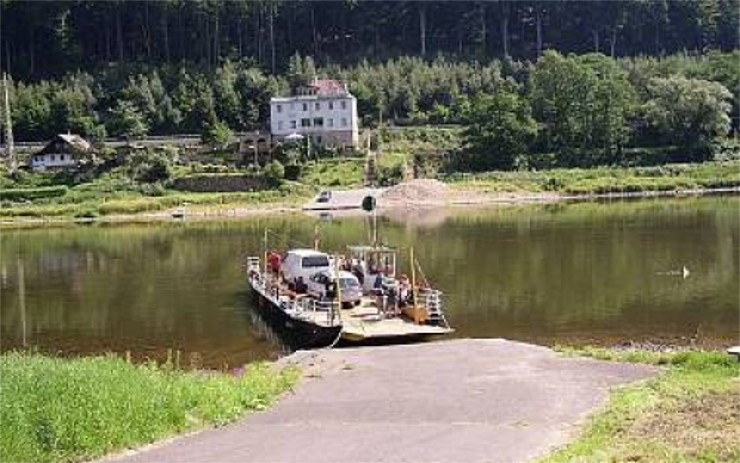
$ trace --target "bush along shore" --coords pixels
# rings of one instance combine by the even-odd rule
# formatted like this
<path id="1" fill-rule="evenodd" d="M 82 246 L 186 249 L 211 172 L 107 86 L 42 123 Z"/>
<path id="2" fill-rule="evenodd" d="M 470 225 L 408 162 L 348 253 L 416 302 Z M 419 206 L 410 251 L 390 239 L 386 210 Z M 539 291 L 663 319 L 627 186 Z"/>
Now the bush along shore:
<path id="1" fill-rule="evenodd" d="M 212 425 L 221 425 L 242 416 L 245 412 L 264 408 L 296 383 L 299 375 L 296 369 L 275 371 L 264 363 L 255 363 L 229 373 L 206 371 L 185 371 L 175 367 L 173 361 L 162 364 L 150 363 L 137 365 L 115 356 L 68 359 L 56 358 L 34 353 L 9 352 L 0 356 L 0 421 L 2 425 L 0 436 L 0 460 L 16 462 L 64 462 L 90 459 L 127 448 L 138 446 L 175 434 Z"/>
<path id="2" fill-rule="evenodd" d="M 740 461 L 740 363 L 734 358 L 721 351 L 706 351 L 690 350 L 666 352 L 630 348 L 616 349 L 589 347 L 579 348 L 559 347 L 561 351 L 569 355 L 582 355 L 599 359 L 653 364 L 663 368 L 664 372 L 658 377 L 616 390 L 605 410 L 592 417 L 582 435 L 575 441 L 541 460 L 540 463 L 613 462 L 650 462 L 673 463 L 686 462 L 727 463 Z"/>

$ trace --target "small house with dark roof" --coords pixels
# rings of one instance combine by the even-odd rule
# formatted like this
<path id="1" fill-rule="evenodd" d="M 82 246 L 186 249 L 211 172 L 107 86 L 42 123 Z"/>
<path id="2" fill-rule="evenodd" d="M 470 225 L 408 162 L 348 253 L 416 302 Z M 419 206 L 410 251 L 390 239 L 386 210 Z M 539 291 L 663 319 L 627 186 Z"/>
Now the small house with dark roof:
<path id="1" fill-rule="evenodd" d="M 32 156 L 30 164 L 32 169 L 40 171 L 54 169 L 76 169 L 81 155 L 90 151 L 91 147 L 90 143 L 78 135 L 70 134 L 59 134 L 52 140 L 39 152 Z"/>
<path id="2" fill-rule="evenodd" d="M 322 146 L 347 147 L 357 147 L 359 140 L 359 129 L 356 98 L 350 93 L 345 84 L 339 81 L 327 79 L 314 79 L 310 84 L 300 88 L 291 96 L 270 98 L 271 116 L 270 124 L 273 140 L 296 139 L 308 138 L 311 143 Z"/>

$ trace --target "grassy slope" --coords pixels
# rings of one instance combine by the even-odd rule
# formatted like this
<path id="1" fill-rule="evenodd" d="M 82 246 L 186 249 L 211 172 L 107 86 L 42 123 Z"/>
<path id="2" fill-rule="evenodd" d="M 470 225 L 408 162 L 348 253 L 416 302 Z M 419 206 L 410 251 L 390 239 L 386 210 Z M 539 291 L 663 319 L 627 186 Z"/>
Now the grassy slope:
<path id="1" fill-rule="evenodd" d="M 335 187 L 350 188 L 361 187 L 363 183 L 364 177 L 365 159 L 361 158 L 336 158 L 338 159 L 324 160 L 317 162 L 309 162 L 304 168 L 300 179 L 304 184 L 325 187 Z"/>
<path id="2" fill-rule="evenodd" d="M 2 428 L 0 435 L 0 461 L 20 462 L 75 461 L 97 457 L 116 450 L 148 443 L 172 434 L 213 424 L 222 424 L 241 416 L 245 411 L 263 408 L 296 382 L 298 373 L 290 369 L 276 374 L 263 364 L 250 365 L 240 376 L 218 373 L 192 373 L 174 369 L 169 366 L 133 365 L 113 356 L 75 359 L 62 359 L 33 354 L 8 353 L 0 356 L 0 421 Z"/>
<path id="3" fill-rule="evenodd" d="M 740 187 L 740 165 L 735 161 L 726 161 L 695 164 L 676 164 L 653 167 L 636 167 L 632 168 L 610 167 L 587 169 L 558 169 L 530 172 L 492 172 L 477 174 L 455 174 L 447 179 L 453 186 L 487 192 L 550 192 L 576 195 L 581 194 L 595 194 L 658 191 L 668 191 L 680 189 L 704 189 L 734 187 Z"/>
<path id="4" fill-rule="evenodd" d="M 631 462 L 692 463 L 707 462 L 740 462 L 740 364 L 733 358 L 722 352 L 705 352 L 657 353 L 641 351 L 617 351 L 600 348 L 579 349 L 564 349 L 568 354 L 585 355 L 601 359 L 666 365 L 666 372 L 657 378 L 622 388 L 614 392 L 606 409 L 592 418 L 583 435 L 574 442 L 543 459 L 540 463 Z"/>

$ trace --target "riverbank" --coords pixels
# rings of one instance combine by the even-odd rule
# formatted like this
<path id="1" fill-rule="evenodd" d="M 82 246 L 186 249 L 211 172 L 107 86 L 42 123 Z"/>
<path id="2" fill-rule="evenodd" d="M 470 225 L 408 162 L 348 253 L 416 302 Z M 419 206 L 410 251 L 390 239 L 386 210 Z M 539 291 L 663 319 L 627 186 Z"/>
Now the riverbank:
<path id="1" fill-rule="evenodd" d="M 573 442 L 543 459 L 539 463 L 574 463 L 587 461 L 632 462 L 637 461 L 670 463 L 691 462 L 731 463 L 740 460 L 740 363 L 722 351 L 692 351 L 664 352 L 639 349 L 573 348 L 560 348 L 566 355 L 581 356 L 613 361 L 655 365 L 665 369 L 663 374 L 648 381 L 628 386 L 614 392 L 607 406 L 590 419 L 583 433 Z"/>
<path id="2" fill-rule="evenodd" d="M 78 461 L 99 457 L 108 453 L 156 441 L 171 435 L 227 423 L 241 417 L 246 411 L 263 409 L 296 383 L 298 375 L 294 369 L 286 369 L 276 372 L 263 363 L 253 364 L 228 373 L 214 372 L 187 372 L 176 367 L 179 358 L 159 366 L 154 363 L 135 365 L 115 356 L 69 359 L 55 358 L 37 354 L 6 353 L 0 356 L 0 421 L 2 425 L 0 436 L 0 455 L 3 461 L 24 462 L 51 462 Z"/>
<path id="3" fill-rule="evenodd" d="M 596 199 L 691 195 L 740 192 L 740 166 L 735 162 L 724 161 L 695 164 L 678 164 L 655 167 L 574 169 L 557 169 L 545 171 L 505 172 L 492 172 L 477 174 L 456 174 L 443 179 L 448 188 L 442 194 L 428 195 L 411 194 L 407 197 L 397 197 L 392 201 L 379 201 L 379 208 L 389 210 L 411 207 L 466 207 L 501 204 L 519 204 Z M 86 195 L 81 196 L 73 189 L 61 198 L 48 198 L 22 203 L 4 202 L 0 210 L 0 221 L 7 223 L 29 223 L 149 220 L 170 219 L 174 213 L 185 212 L 188 217 L 197 218 L 239 217 L 256 214 L 293 213 L 301 211 L 302 206 L 317 192 L 313 186 L 290 182 L 277 189 L 258 192 L 202 193 L 165 192 L 158 196 Z M 346 184 L 361 184 L 361 178 Z"/>

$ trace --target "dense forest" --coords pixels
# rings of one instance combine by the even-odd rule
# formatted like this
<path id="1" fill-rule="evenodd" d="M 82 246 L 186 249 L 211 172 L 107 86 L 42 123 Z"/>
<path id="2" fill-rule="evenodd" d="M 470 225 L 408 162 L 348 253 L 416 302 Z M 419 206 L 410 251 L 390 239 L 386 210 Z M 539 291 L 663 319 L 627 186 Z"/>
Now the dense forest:
<path id="1" fill-rule="evenodd" d="M 729 51 L 738 45 L 739 0 L 676 0 L 424 1 L 285 1 L 267 0 L 245 1 L 204 0 L 111 1 L 59 0 L 51 2 L 4 0 L 0 4 L 2 38 L 0 63 L 18 79 L 28 80 L 59 76 L 71 71 L 125 63 L 155 64 L 188 62 L 215 68 L 226 58 L 236 61 L 246 58 L 274 75 L 287 70 L 289 58 L 296 53 L 311 56 L 320 64 L 353 64 L 369 57 L 380 61 L 404 55 L 434 57 L 440 54 L 484 61 L 493 58 L 536 59 L 544 49 L 556 49 L 563 53 L 600 52 L 609 56 L 663 55 L 679 52 L 703 52 L 710 49 Z"/>
<path id="2" fill-rule="evenodd" d="M 740 86 L 738 39 L 738 1 L 583 1 L 420 2 L 384 1 L 287 2 L 175 1 L 103 2 L 81 1 L 34 2 L 6 0 L 0 2 L 2 38 L 0 63 L 13 75 L 10 94 L 16 140 L 42 140 L 69 130 L 93 139 L 266 128 L 270 96 L 286 93 L 298 83 L 314 76 L 337 78 L 346 81 L 357 100 L 365 128 L 383 121 L 395 124 L 464 124 L 468 152 L 485 152 L 495 146 L 500 155 L 477 164 L 477 168 L 507 168 L 522 166 L 515 153 L 541 153 L 540 160 L 529 165 L 573 165 L 624 162 L 626 149 L 640 147 L 686 147 L 693 157 L 707 157 L 709 143 L 738 125 Z"/>

